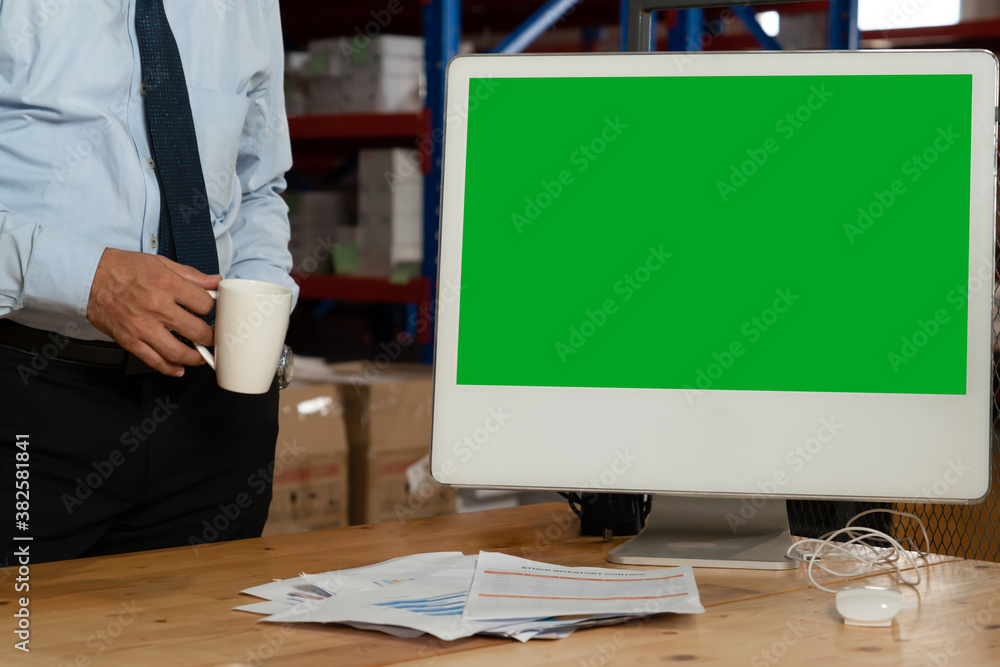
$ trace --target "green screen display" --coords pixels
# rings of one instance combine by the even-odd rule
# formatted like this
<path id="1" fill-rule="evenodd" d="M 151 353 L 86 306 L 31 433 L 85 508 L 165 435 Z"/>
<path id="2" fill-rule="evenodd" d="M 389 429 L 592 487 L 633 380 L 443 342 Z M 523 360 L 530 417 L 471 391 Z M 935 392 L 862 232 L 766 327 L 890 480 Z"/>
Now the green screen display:
<path id="1" fill-rule="evenodd" d="M 468 131 L 457 376 L 458 384 L 538 386 L 946 394 L 966 393 L 972 76 L 966 75 L 873 75 L 851 76 L 520 78 L 472 81 Z"/>

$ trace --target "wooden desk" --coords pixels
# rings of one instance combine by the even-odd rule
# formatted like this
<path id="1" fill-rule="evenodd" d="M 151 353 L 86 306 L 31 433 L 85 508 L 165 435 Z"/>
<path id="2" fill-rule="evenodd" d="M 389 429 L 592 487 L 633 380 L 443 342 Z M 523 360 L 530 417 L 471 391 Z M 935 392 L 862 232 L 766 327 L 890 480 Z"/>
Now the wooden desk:
<path id="1" fill-rule="evenodd" d="M 0 664 L 173 666 L 262 664 L 279 666 L 416 664 L 421 665 L 552 665 L 595 666 L 679 661 L 702 665 L 951 665 L 994 665 L 1000 662 L 1000 564 L 935 557 L 918 592 L 904 591 L 904 606 L 891 629 L 845 627 L 834 609 L 834 596 L 810 588 L 803 570 L 782 572 L 696 568 L 695 575 L 706 611 L 705 615 L 664 615 L 626 625 L 579 631 L 565 640 L 535 640 L 525 644 L 493 638 L 470 638 L 449 643 L 426 637 L 410 641 L 338 626 L 257 624 L 257 616 L 230 609 L 257 599 L 238 595 L 239 590 L 275 579 L 369 564 L 400 555 L 438 550 L 493 550 L 570 566 L 612 566 L 604 561 L 606 551 L 619 543 L 578 536 L 578 523 L 565 505 L 550 504 L 232 542 L 197 548 L 182 548 L 36 565 L 30 571 L 31 654 L 13 648 L 12 613 L 15 609 L 15 568 L 0 570 L 1 637 Z M 889 578 L 880 575 L 867 581 L 886 584 Z"/>

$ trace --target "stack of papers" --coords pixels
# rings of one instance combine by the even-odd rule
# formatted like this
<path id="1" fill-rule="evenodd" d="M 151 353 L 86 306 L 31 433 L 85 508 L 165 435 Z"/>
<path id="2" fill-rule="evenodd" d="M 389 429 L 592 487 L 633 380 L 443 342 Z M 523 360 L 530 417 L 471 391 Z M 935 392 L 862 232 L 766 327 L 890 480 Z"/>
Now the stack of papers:
<path id="1" fill-rule="evenodd" d="M 286 623 L 295 622 L 339 623 L 408 638 L 428 633 L 446 641 L 479 634 L 508 637 L 522 641 L 537 638 L 562 638 L 583 627 L 611 624 L 660 613 L 704 613 L 690 566 L 643 571 L 563 567 L 491 552 L 470 556 L 457 552 L 435 552 L 402 557 L 369 566 L 297 577 L 250 588 L 241 592 L 268 600 L 234 609 L 267 615 L 262 621 Z"/>

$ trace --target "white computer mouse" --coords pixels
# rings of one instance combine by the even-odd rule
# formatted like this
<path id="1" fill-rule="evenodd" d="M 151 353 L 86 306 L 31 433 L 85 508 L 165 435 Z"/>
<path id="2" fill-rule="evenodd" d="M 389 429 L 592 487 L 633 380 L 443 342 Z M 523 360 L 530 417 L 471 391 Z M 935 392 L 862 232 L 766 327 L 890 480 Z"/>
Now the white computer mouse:
<path id="1" fill-rule="evenodd" d="M 849 587 L 836 591 L 836 608 L 844 619 L 844 623 L 848 625 L 880 627 L 891 626 L 892 620 L 900 610 L 902 602 L 902 594 L 898 590 L 876 587 Z"/>

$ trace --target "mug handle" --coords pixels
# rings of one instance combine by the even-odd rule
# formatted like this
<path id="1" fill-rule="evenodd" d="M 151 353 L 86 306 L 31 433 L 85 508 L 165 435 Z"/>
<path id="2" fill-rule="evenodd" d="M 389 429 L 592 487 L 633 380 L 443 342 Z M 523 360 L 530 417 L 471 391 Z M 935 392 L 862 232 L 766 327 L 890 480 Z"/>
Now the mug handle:
<path id="1" fill-rule="evenodd" d="M 214 371 L 216 367 L 215 359 L 211 352 L 209 352 L 207 348 L 200 344 L 194 342 L 194 346 L 203 358 Z M 214 290 L 206 290 L 207 292 L 212 298 L 217 300 L 218 296 L 218 292 Z"/>

